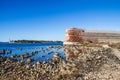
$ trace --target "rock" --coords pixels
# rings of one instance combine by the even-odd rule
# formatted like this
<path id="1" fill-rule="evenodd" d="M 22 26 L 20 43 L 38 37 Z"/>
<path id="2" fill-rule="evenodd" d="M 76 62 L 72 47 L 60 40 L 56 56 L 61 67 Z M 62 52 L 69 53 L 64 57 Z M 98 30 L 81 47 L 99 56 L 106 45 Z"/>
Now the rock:
<path id="1" fill-rule="evenodd" d="M 32 52 L 31 51 L 30 56 L 33 56 L 34 54 L 34 52 Z"/>
<path id="2" fill-rule="evenodd" d="M 12 52 L 12 50 L 8 50 L 10 51 L 6 51 L 6 54 L 11 54 Z"/>
<path id="3" fill-rule="evenodd" d="M 1 72 L 3 73 L 1 74 L 3 74 L 7 73 L 6 72 L 5 68 L 4 70 L 3 68 Z"/>
<path id="4" fill-rule="evenodd" d="M 30 65 L 26 65 L 26 68 L 29 69 L 30 67 Z"/>
<path id="5" fill-rule="evenodd" d="M 26 62 L 28 64 L 32 63 L 31 62 L 31 59 L 29 57 Z"/>
<path id="6" fill-rule="evenodd" d="M 29 57 L 29 53 L 25 53 L 23 56 L 24 58 L 28 58 Z"/>
<path id="7" fill-rule="evenodd" d="M 110 46 L 106 45 L 102 45 L 102 47 L 106 49 L 110 48 Z"/>
<path id="8" fill-rule="evenodd" d="M 35 50 L 34 53 L 38 53 L 39 52 Z"/>
<path id="9" fill-rule="evenodd" d="M 18 49 L 21 51 L 22 51 L 22 48 Z"/>
<path id="10" fill-rule="evenodd" d="M 40 56 L 43 57 L 45 57 L 45 55 Z"/>
<path id="11" fill-rule="evenodd" d="M 40 65 L 40 62 L 36 62 L 37 65 Z"/>
<path id="12" fill-rule="evenodd" d="M 1 54 L 5 54 L 6 53 L 5 49 L 2 49 L 0 52 Z"/>
<path id="13" fill-rule="evenodd" d="M 54 52 L 52 51 L 50 52 L 48 52 L 48 54 L 52 54 Z"/>

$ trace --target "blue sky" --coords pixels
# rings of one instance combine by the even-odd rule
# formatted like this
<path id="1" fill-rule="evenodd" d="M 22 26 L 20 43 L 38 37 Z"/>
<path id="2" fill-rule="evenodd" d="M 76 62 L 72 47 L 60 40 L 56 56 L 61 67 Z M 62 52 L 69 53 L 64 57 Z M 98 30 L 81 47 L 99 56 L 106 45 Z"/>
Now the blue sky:
<path id="1" fill-rule="evenodd" d="M 7 41 L 10 39 L 16 40 L 21 39 L 43 40 L 62 40 L 63 42 L 65 35 L 65 29 L 73 27 L 82 28 L 86 30 L 116 30 L 120 31 L 120 1 L 118 0 L 0 0 L 0 41 Z"/>

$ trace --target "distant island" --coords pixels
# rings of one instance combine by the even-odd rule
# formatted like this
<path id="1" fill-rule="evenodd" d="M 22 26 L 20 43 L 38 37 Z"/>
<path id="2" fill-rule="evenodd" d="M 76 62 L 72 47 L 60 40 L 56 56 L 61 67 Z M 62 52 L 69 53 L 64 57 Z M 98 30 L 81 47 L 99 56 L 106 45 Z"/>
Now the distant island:
<path id="1" fill-rule="evenodd" d="M 63 43 L 63 41 L 59 41 L 47 40 L 10 40 L 9 43 Z"/>

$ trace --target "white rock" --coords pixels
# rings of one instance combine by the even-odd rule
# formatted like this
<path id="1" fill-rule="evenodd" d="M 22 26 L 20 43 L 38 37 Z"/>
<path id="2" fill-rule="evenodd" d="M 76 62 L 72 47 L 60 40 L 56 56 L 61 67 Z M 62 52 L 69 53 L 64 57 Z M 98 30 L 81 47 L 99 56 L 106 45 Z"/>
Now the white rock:
<path id="1" fill-rule="evenodd" d="M 106 49 L 110 48 L 110 46 L 106 45 L 102 45 L 102 47 Z"/>

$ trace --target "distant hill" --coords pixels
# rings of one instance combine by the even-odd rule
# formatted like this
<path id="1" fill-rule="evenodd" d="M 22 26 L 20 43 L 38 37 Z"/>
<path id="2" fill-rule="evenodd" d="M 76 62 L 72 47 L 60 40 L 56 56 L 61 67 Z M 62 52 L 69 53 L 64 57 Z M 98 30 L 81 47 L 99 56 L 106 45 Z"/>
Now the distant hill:
<path id="1" fill-rule="evenodd" d="M 42 40 L 13 40 L 9 42 L 14 43 L 64 43 L 61 41 L 54 41 Z"/>
<path id="2" fill-rule="evenodd" d="M 5 43 L 9 43 L 7 42 L 0 42 L 0 44 Z"/>

